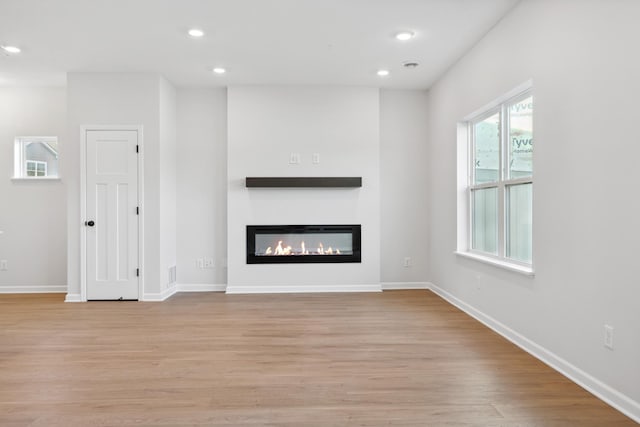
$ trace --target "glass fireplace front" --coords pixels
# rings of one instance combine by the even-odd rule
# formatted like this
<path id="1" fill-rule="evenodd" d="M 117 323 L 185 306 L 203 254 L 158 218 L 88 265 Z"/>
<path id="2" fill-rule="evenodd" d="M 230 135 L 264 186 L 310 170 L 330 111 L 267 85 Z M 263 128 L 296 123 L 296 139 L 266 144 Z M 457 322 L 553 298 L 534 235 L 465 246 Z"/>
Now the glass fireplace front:
<path id="1" fill-rule="evenodd" d="M 249 225 L 247 229 L 247 264 L 292 263 L 361 263 L 361 225 Z"/>

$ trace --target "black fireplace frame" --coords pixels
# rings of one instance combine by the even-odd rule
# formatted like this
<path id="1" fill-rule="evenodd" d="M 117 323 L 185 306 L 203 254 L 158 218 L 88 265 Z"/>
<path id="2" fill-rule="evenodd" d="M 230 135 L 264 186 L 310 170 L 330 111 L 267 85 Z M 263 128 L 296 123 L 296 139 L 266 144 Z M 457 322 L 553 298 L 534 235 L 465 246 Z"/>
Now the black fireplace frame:
<path id="1" fill-rule="evenodd" d="M 357 224 L 347 225 L 340 224 L 336 225 L 246 225 L 246 246 L 247 264 L 280 264 L 303 263 L 361 263 L 361 225 Z M 305 255 L 255 255 L 256 246 L 255 241 L 256 234 L 304 234 L 305 232 L 310 233 L 348 233 L 352 235 L 352 239 L 353 253 L 348 255 L 343 254 Z"/>

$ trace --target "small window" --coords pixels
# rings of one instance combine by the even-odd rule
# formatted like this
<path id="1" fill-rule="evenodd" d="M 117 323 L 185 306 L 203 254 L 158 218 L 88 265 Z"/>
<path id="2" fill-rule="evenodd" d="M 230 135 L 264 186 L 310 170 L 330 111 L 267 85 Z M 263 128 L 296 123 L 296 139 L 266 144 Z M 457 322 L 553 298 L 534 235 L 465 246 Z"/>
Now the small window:
<path id="1" fill-rule="evenodd" d="M 18 137 L 15 141 L 15 178 L 58 178 L 58 144 L 57 137 Z"/>

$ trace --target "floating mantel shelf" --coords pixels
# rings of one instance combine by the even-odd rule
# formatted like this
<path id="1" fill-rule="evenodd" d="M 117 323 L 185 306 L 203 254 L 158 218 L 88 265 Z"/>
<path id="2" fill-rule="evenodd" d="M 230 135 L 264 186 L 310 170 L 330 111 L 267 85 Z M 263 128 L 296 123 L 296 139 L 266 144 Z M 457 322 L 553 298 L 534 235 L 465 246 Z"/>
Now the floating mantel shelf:
<path id="1" fill-rule="evenodd" d="M 246 177 L 246 187 L 250 188 L 257 187 L 278 187 L 282 188 L 287 187 L 304 187 L 308 188 L 313 187 L 319 188 L 323 187 L 344 188 L 351 188 L 362 187 L 362 177 Z"/>

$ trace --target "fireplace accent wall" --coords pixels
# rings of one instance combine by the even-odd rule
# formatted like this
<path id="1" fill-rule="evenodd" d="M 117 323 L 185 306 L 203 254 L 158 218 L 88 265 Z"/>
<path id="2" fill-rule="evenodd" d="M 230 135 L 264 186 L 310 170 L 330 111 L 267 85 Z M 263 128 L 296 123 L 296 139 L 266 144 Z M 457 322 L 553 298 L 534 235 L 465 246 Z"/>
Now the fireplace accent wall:
<path id="1" fill-rule="evenodd" d="M 361 263 L 361 225 L 248 225 L 246 234 L 247 242 L 247 264 L 313 263 Z"/>

